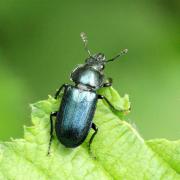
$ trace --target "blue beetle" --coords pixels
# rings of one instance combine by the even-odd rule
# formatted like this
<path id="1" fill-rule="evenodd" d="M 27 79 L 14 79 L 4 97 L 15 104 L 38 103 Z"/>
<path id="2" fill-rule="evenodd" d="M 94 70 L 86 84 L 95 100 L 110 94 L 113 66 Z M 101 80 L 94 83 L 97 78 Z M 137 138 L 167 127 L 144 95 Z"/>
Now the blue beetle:
<path id="1" fill-rule="evenodd" d="M 99 53 L 91 55 L 90 51 L 87 46 L 87 41 L 88 43 L 87 37 L 85 33 L 81 33 L 80 35 L 85 47 L 85 49 L 88 53 L 89 57 L 86 59 L 85 64 L 77 66 L 72 72 L 70 76 L 71 80 L 75 83 L 75 85 L 63 84 L 55 94 L 55 99 L 58 98 L 62 90 L 64 90 L 59 110 L 55 112 L 51 112 L 50 117 L 50 139 L 49 143 L 48 154 L 50 153 L 50 147 L 52 142 L 54 129 L 53 124 L 53 117 L 56 117 L 55 126 L 55 131 L 58 139 L 65 147 L 70 148 L 74 148 L 82 144 L 86 138 L 91 128 L 95 131 L 91 137 L 89 143 L 89 148 L 94 138 L 98 131 L 97 127 L 93 121 L 93 117 L 96 109 L 96 105 L 99 98 L 100 99 L 105 100 L 110 107 L 110 108 L 115 109 L 114 107 L 107 98 L 99 94 L 97 94 L 97 90 L 103 87 L 108 87 L 112 85 L 112 79 L 110 78 L 105 82 L 104 77 L 103 70 L 107 62 L 113 61 L 117 58 L 127 53 L 127 49 L 121 51 L 118 55 L 111 59 L 107 60 L 106 61 L 104 53 Z"/>

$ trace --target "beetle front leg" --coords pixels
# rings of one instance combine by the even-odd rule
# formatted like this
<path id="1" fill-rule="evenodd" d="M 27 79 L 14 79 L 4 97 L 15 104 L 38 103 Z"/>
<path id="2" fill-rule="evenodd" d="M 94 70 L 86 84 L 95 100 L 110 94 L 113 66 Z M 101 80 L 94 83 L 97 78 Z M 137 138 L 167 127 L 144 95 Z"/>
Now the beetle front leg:
<path id="1" fill-rule="evenodd" d="M 50 150 L 53 138 L 53 129 L 54 131 L 53 122 L 53 117 L 56 117 L 57 115 L 57 111 L 55 112 L 51 112 L 50 117 L 50 138 L 49 143 L 47 156 L 48 155 L 50 154 Z"/>
<path id="2" fill-rule="evenodd" d="M 91 150 L 90 147 L 92 143 L 94 138 L 98 131 L 98 129 L 95 123 L 92 123 L 92 124 L 91 128 L 95 131 L 92 135 L 89 141 L 89 152 Z"/>
<path id="3" fill-rule="evenodd" d="M 112 82 L 113 82 L 112 78 L 108 78 L 106 82 L 103 83 L 102 87 L 108 87 L 112 86 Z"/>
<path id="4" fill-rule="evenodd" d="M 69 85 L 67 84 L 63 84 L 57 91 L 54 97 L 56 99 L 57 99 L 59 95 L 63 88 L 67 87 Z"/>

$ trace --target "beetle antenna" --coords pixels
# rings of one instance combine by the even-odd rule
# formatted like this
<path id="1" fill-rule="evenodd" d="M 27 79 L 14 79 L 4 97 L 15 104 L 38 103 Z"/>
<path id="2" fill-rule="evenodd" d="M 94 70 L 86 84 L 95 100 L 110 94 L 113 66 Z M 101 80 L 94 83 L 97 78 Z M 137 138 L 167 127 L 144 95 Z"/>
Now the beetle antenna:
<path id="1" fill-rule="evenodd" d="M 88 40 L 87 36 L 83 31 L 82 33 L 81 31 L 80 36 L 84 44 L 84 47 L 85 49 L 88 53 L 91 58 L 91 53 L 89 49 L 88 48 Z"/>
<path id="2" fill-rule="evenodd" d="M 114 61 L 116 59 L 123 55 L 127 54 L 128 50 L 129 49 L 125 49 L 123 50 L 117 55 L 113 58 L 105 61 L 106 62 Z"/>

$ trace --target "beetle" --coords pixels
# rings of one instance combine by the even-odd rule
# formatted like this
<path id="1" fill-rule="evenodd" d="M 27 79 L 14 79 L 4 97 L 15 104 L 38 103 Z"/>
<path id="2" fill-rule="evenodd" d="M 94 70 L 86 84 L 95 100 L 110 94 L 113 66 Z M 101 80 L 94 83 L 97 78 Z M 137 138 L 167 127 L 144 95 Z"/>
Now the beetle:
<path id="1" fill-rule="evenodd" d="M 74 148 L 82 144 L 86 138 L 91 128 L 95 131 L 94 132 L 91 137 L 89 141 L 89 149 L 92 142 L 94 138 L 98 131 L 97 125 L 93 122 L 93 118 L 96 108 L 97 101 L 100 99 L 105 100 L 110 107 L 114 110 L 120 111 L 115 108 L 106 97 L 101 95 L 97 93 L 97 90 L 103 87 L 108 87 L 112 85 L 112 80 L 110 77 L 107 82 L 104 79 L 103 69 L 104 69 L 106 63 L 113 61 L 122 55 L 126 54 L 128 50 L 126 49 L 122 50 L 118 55 L 111 59 L 106 60 L 104 53 L 99 53 L 92 55 L 87 45 L 88 41 L 86 34 L 83 31 L 80 35 L 82 40 L 84 44 L 84 47 L 88 54 L 88 57 L 83 65 L 78 65 L 71 73 L 70 78 L 76 85 L 64 84 L 56 91 L 55 98 L 57 100 L 63 90 L 62 99 L 60 105 L 59 110 L 55 112 L 51 112 L 50 117 L 50 138 L 48 150 L 48 154 L 50 153 L 50 149 L 53 137 L 54 128 L 58 139 L 66 148 Z M 53 122 L 53 117 L 56 117 L 55 128 Z"/>

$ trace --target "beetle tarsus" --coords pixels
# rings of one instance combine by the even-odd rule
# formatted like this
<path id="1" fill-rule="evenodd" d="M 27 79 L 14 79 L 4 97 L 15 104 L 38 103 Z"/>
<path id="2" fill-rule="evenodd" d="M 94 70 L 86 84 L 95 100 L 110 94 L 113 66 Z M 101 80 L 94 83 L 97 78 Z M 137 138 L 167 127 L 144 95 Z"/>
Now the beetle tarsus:
<path id="1" fill-rule="evenodd" d="M 57 112 L 51 112 L 50 117 L 50 138 L 49 143 L 47 156 L 48 155 L 50 154 L 50 150 L 53 138 L 53 129 L 54 131 L 53 122 L 53 117 L 56 117 L 57 116 Z"/>

